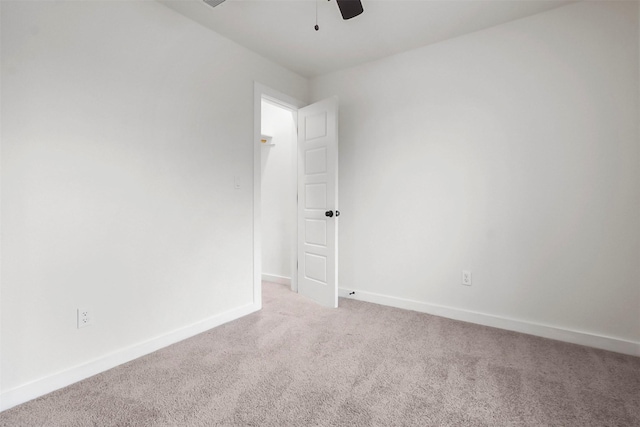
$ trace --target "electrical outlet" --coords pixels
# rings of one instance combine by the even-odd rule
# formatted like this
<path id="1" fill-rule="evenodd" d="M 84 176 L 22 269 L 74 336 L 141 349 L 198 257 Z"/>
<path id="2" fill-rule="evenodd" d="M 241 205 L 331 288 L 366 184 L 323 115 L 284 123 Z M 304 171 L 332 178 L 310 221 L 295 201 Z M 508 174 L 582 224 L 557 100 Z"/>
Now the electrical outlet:
<path id="1" fill-rule="evenodd" d="M 471 272 L 466 270 L 463 270 L 462 273 L 462 285 L 471 286 L 472 282 L 472 279 Z"/>
<path id="2" fill-rule="evenodd" d="M 92 321 L 91 313 L 88 309 L 84 308 L 86 309 L 77 309 L 77 327 L 78 329 L 91 325 Z"/>

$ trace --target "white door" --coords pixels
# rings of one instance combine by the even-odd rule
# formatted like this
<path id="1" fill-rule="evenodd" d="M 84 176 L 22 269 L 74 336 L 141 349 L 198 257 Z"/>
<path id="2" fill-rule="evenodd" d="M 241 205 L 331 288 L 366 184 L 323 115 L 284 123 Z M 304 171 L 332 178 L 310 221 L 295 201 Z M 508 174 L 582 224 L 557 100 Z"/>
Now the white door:
<path id="1" fill-rule="evenodd" d="M 335 97 L 321 101 L 298 110 L 298 270 L 298 292 L 325 306 L 334 308 L 338 306 L 338 264 L 337 260 L 338 250 L 338 113 L 338 101 Z"/>

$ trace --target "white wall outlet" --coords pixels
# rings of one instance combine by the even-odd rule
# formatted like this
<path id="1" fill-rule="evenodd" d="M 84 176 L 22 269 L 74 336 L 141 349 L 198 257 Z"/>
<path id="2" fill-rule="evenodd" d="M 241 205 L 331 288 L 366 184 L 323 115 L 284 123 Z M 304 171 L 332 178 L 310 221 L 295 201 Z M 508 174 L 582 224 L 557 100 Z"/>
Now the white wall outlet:
<path id="1" fill-rule="evenodd" d="M 77 309 L 77 327 L 78 329 L 91 325 L 92 321 L 91 311 L 85 308 L 83 309 Z"/>
<path id="2" fill-rule="evenodd" d="M 462 285 L 471 286 L 472 282 L 472 279 L 471 272 L 466 270 L 463 270 L 462 273 Z"/>

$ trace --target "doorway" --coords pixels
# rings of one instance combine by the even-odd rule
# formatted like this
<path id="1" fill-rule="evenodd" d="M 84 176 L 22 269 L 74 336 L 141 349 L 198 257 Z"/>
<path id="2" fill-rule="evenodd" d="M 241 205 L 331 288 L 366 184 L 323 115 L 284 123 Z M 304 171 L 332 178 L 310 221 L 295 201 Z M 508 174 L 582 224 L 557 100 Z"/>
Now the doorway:
<path id="1" fill-rule="evenodd" d="M 253 299 L 256 306 L 262 307 L 262 288 L 263 273 L 265 279 L 289 285 L 293 291 L 297 293 L 296 254 L 297 229 L 295 224 L 297 187 L 296 183 L 297 151 L 296 136 L 297 110 L 304 105 L 302 102 L 256 82 L 254 86 L 254 212 L 254 227 L 253 240 L 254 252 Z M 287 152 L 290 153 L 290 167 L 286 168 L 294 174 L 291 179 L 287 178 L 288 173 L 279 174 L 273 169 L 279 164 L 286 163 Z M 288 269 L 286 260 L 282 254 L 268 253 L 263 255 L 264 251 L 274 251 L 279 247 L 289 254 Z M 266 123 L 263 130 L 263 104 L 274 123 Z M 268 194 L 263 207 L 263 171 L 268 174 L 265 190 Z M 290 146 L 288 140 L 288 129 L 289 122 L 293 127 L 293 139 Z M 276 237 L 272 234 L 278 229 L 285 230 L 288 237 Z M 293 218 L 293 226 L 288 230 L 289 218 Z M 288 210 L 283 217 L 278 218 L 278 213 Z M 265 217 L 269 224 L 263 224 Z M 282 204 L 275 207 L 276 202 Z"/>
<path id="2" fill-rule="evenodd" d="M 261 182 L 262 280 L 286 285 L 295 290 L 292 285 L 296 270 L 295 261 L 296 239 L 296 212 L 297 192 L 296 177 L 297 139 L 295 111 L 263 96 L 261 103 Z"/>
<path id="3" fill-rule="evenodd" d="M 337 308 L 338 304 L 338 209 L 338 100 L 335 96 L 303 107 L 299 101 L 255 82 L 254 91 L 254 226 L 253 241 L 254 249 L 253 300 L 255 307 L 262 308 L 262 280 L 266 279 L 290 285 L 291 289 L 325 306 Z"/>

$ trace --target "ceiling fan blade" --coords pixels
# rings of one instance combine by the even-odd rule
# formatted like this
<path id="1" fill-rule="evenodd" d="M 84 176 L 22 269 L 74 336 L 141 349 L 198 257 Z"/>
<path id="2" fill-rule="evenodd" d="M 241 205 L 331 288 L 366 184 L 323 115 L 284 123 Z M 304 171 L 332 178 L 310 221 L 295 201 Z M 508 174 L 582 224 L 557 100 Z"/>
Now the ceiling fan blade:
<path id="1" fill-rule="evenodd" d="M 363 12 L 364 9 L 360 0 L 336 0 L 341 13 L 344 20 L 347 20 L 359 15 Z"/>
<path id="2" fill-rule="evenodd" d="M 203 0 L 205 3 L 212 7 L 215 7 L 219 5 L 225 1 L 226 0 Z"/>

